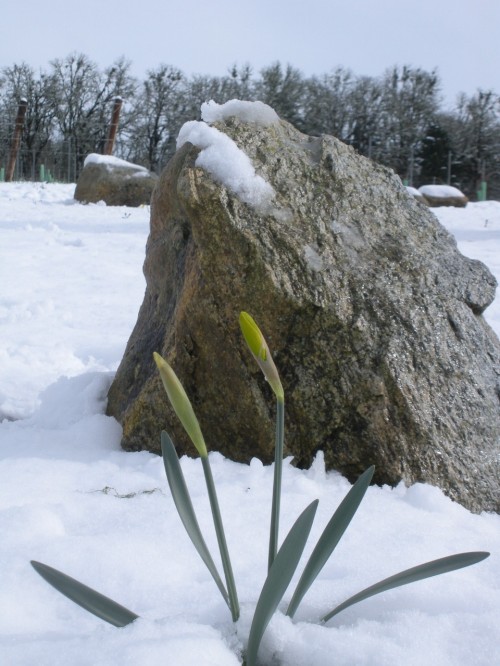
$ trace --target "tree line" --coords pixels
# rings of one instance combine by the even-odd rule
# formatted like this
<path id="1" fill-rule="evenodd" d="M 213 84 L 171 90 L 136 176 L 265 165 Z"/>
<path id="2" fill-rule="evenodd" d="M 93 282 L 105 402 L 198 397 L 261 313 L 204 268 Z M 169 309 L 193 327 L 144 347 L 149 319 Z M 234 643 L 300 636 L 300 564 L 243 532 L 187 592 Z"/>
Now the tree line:
<path id="1" fill-rule="evenodd" d="M 124 100 L 114 151 L 115 155 L 159 173 L 174 152 L 177 134 L 185 121 L 199 119 L 201 103 L 212 99 L 219 103 L 232 99 L 260 100 L 272 106 L 280 116 L 309 135 L 332 134 L 359 152 L 391 168 L 408 184 L 448 183 L 456 186 L 473 199 L 484 180 L 488 184 L 488 198 L 500 198 L 500 96 L 491 90 L 479 90 L 473 95 L 460 94 L 452 111 L 442 109 L 439 73 L 409 66 L 394 66 L 378 77 L 358 76 L 347 68 L 339 67 L 326 74 L 307 77 L 294 67 L 276 62 L 255 73 L 249 65 L 231 67 L 225 76 L 195 75 L 189 77 L 172 65 L 161 64 L 147 72 L 143 81 L 131 76 L 131 63 L 122 58 L 103 70 L 85 54 L 73 53 L 62 59 L 53 60 L 46 71 L 37 72 L 25 62 L 0 69 L 0 167 L 6 163 L 20 97 L 28 100 L 17 171 L 17 178 L 37 179 L 41 164 L 58 180 L 76 181 L 87 153 L 102 152 L 107 136 L 113 101 L 118 96 Z"/>

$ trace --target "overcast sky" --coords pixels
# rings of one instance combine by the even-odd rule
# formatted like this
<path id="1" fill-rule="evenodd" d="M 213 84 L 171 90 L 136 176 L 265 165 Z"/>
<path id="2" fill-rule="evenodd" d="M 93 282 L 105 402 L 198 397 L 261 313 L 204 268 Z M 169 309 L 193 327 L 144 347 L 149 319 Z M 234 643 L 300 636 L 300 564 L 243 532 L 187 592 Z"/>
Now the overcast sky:
<path id="1" fill-rule="evenodd" d="M 46 69 L 53 58 L 63 58 L 71 52 L 85 53 L 101 67 L 109 66 L 121 55 L 132 61 L 132 73 L 140 78 L 160 63 L 175 65 L 187 74 L 224 74 L 232 64 L 251 64 L 255 72 L 277 60 L 295 66 L 306 75 L 325 73 L 340 65 L 350 68 L 355 74 L 377 76 L 395 64 L 407 64 L 431 70 L 437 67 L 441 80 L 445 106 L 451 106 L 459 92 L 474 93 L 479 87 L 500 93 L 500 0 L 352 0 L 204 0 L 148 0 L 141 2 L 122 0 L 25 0 L 19 2 L 3 1 L 0 13 L 0 68 L 24 61 L 38 69 Z"/>

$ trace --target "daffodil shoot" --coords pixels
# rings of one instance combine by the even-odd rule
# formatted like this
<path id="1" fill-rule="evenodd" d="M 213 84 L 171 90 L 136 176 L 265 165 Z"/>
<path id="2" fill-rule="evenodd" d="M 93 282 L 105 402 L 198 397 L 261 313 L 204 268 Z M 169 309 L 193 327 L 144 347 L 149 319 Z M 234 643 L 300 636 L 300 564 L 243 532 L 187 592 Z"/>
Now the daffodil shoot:
<path id="1" fill-rule="evenodd" d="M 239 318 L 240 327 L 246 342 L 251 352 L 276 396 L 279 402 L 284 402 L 284 392 L 278 372 L 273 360 L 268 346 L 262 333 L 252 317 L 246 311 L 241 311 Z"/>
<path id="2" fill-rule="evenodd" d="M 278 373 L 263 335 L 252 317 L 247 312 L 240 312 L 239 322 L 246 343 L 276 395 L 276 427 L 275 458 L 268 558 L 268 574 L 258 599 L 252 619 L 244 663 L 248 666 L 257 666 L 259 649 L 265 631 L 272 617 L 282 600 L 297 569 L 313 523 L 318 501 L 314 500 L 299 516 L 280 544 L 279 533 L 283 451 L 284 447 L 284 393 Z M 153 353 L 162 382 L 175 412 L 200 455 L 225 580 L 224 584 L 201 531 L 174 444 L 166 432 L 161 432 L 161 447 L 168 483 L 180 518 L 194 546 L 207 567 L 231 613 L 233 622 L 238 622 L 240 615 L 239 601 L 214 481 L 206 446 L 199 424 L 187 394 L 172 368 L 157 352 Z M 287 615 L 292 618 L 303 598 L 332 554 L 355 514 L 373 477 L 374 467 L 369 467 L 354 484 L 329 521 L 311 553 L 288 606 Z M 322 616 L 320 622 L 325 623 L 342 611 L 355 604 L 386 591 L 478 563 L 489 556 L 488 552 L 476 551 L 456 554 L 411 567 L 373 584 L 350 597 Z M 135 621 L 140 616 L 64 573 L 37 561 L 31 561 L 35 570 L 58 591 L 89 612 L 117 627 L 122 627 Z M 248 541 L 252 535 L 244 535 Z"/>
<path id="3" fill-rule="evenodd" d="M 158 368 L 160 376 L 168 397 L 174 410 L 180 421 L 201 457 L 206 458 L 208 454 L 203 435 L 193 408 L 187 395 L 181 383 L 170 365 L 157 352 L 153 352 L 154 359 Z"/>
<path id="4" fill-rule="evenodd" d="M 271 517 L 268 562 L 268 570 L 270 570 L 278 551 L 280 507 L 284 437 L 284 392 L 277 369 L 274 363 L 268 346 L 262 333 L 252 317 L 247 312 L 241 311 L 239 318 L 240 327 L 246 342 L 251 352 L 276 395 L 277 405 L 274 476 Z"/>

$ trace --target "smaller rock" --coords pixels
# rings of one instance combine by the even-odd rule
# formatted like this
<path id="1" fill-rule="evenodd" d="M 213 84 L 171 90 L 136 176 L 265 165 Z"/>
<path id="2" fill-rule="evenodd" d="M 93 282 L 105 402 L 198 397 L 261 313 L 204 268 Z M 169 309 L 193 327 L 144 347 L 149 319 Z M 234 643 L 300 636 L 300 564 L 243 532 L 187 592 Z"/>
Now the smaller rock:
<path id="1" fill-rule="evenodd" d="M 85 203 L 95 203 L 102 201 L 111 206 L 128 206 L 135 207 L 150 203 L 151 195 L 158 179 L 157 175 L 143 167 L 112 156 L 106 156 L 92 153 L 88 155 L 84 163 L 84 167 L 78 179 L 74 196 L 76 200 Z"/>
<path id="2" fill-rule="evenodd" d="M 434 207 L 452 206 L 453 207 L 465 207 L 468 202 L 468 198 L 457 188 L 447 185 L 425 185 L 420 187 L 418 191 L 426 200 L 429 206 Z"/>

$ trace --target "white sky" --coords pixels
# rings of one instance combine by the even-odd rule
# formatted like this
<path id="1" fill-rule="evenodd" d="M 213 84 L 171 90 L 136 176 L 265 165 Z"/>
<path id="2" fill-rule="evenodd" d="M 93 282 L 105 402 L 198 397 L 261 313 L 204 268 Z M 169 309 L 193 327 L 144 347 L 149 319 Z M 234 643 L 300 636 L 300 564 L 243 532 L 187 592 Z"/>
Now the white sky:
<path id="1" fill-rule="evenodd" d="M 351 68 L 356 75 L 379 75 L 394 64 L 408 64 L 429 70 L 438 67 L 446 103 L 452 103 L 459 92 L 473 93 L 479 87 L 500 92 L 500 0 L 420 0 L 417 4 L 401 0 L 253 0 L 243 3 L 236 0 L 189 0 L 183 3 L 160 0 L 127 3 L 122 0 L 87 0 L 83 3 L 70 0 L 25 0 L 21 3 L 4 1 L 0 16 L 0 68 L 24 61 L 38 68 L 46 69 L 51 59 L 64 57 L 74 51 L 84 53 L 104 68 L 122 55 L 131 61 L 133 73 L 139 77 L 162 62 L 176 66 L 187 74 L 224 74 L 233 63 L 252 65 L 255 71 L 277 60 L 291 64 L 307 75 L 324 73 L 339 65 Z"/>

